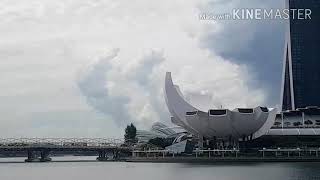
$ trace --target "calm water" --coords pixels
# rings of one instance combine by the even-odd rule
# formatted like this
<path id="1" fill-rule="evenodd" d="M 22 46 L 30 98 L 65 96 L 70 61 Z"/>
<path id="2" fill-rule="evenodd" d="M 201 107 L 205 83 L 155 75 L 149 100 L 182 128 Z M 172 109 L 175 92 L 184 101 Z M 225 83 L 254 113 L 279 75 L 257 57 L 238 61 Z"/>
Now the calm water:
<path id="1" fill-rule="evenodd" d="M 273 163 L 241 164 L 219 164 L 214 165 L 210 164 L 163 164 L 141 163 L 107 162 L 54 162 L 50 163 L 34 163 L 30 164 L 22 163 L 0 163 L 0 180 L 18 180 L 22 179 L 33 180 L 96 180 L 100 179 L 123 180 L 190 180 L 257 180 L 320 180 L 320 163 Z M 24 158 L 18 159 L 0 159 L 0 161 L 20 161 Z M 83 159 L 83 157 L 72 157 L 73 161 L 79 158 Z M 53 160 L 67 160 L 64 158 L 56 158 Z M 87 160 L 94 159 L 94 157 L 88 157 Z"/>

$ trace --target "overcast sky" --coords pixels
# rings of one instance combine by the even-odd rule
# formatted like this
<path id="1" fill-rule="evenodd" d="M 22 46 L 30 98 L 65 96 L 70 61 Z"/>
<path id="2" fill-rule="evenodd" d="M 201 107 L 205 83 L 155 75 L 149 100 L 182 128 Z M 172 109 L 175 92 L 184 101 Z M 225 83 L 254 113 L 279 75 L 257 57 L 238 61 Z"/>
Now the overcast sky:
<path id="1" fill-rule="evenodd" d="M 175 83 L 179 85 L 187 99 L 203 110 L 222 106 L 226 108 L 245 107 L 252 107 L 259 105 L 275 106 L 279 104 L 281 71 L 284 41 L 284 29 L 282 21 L 199 21 L 199 14 L 207 12 L 214 13 L 231 12 L 233 8 L 282 8 L 284 3 L 278 0 L 190 0 L 164 0 L 158 1 L 142 0 L 0 0 L 0 137 L 122 137 L 124 126 L 132 121 L 140 128 L 148 128 L 153 122 L 160 121 L 169 123 L 169 114 L 165 104 L 163 95 L 164 77 L 166 71 L 171 71 Z"/>

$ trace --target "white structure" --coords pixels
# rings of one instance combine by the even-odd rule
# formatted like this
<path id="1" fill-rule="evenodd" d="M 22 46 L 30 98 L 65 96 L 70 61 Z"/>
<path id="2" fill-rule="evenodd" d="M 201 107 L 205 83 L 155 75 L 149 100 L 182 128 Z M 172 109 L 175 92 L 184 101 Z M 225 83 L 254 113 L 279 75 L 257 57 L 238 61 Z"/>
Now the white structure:
<path id="1" fill-rule="evenodd" d="M 175 138 L 175 137 L 180 135 L 180 134 L 185 132 L 180 129 L 176 129 L 179 127 L 169 127 L 166 125 L 160 122 L 157 122 L 153 124 L 150 130 L 137 130 L 137 132 L 136 136 L 138 140 L 138 142 L 147 142 L 152 139 L 157 138 Z"/>
<path id="2" fill-rule="evenodd" d="M 165 138 L 167 137 L 163 134 L 158 133 L 151 131 L 141 130 L 137 130 L 136 136 L 137 138 L 139 143 L 146 142 L 147 142 L 151 139 L 158 138 Z"/>
<path id="3" fill-rule="evenodd" d="M 238 140 L 239 138 L 248 139 L 254 139 L 266 134 L 273 125 L 274 123 L 277 111 L 275 108 L 270 110 L 266 107 L 246 108 L 238 108 L 233 110 L 223 109 L 212 109 L 207 112 L 203 112 L 194 107 L 184 100 L 183 96 L 178 86 L 173 84 L 170 72 L 167 72 L 165 79 L 165 99 L 169 110 L 172 116 L 171 120 L 175 124 L 182 127 L 191 133 L 201 138 L 203 137 L 210 138 L 231 139 Z"/>
<path id="4" fill-rule="evenodd" d="M 165 148 L 167 150 L 170 152 L 172 152 L 176 154 L 179 154 L 185 152 L 185 151 L 187 144 L 187 140 L 182 141 L 177 143 L 172 144 L 172 145 Z"/>
<path id="5" fill-rule="evenodd" d="M 173 128 L 169 127 L 166 125 L 160 122 L 157 122 L 153 124 L 151 128 L 151 131 L 156 132 L 160 134 L 162 134 L 166 136 L 171 136 L 175 134 L 177 134 L 177 133 Z"/>

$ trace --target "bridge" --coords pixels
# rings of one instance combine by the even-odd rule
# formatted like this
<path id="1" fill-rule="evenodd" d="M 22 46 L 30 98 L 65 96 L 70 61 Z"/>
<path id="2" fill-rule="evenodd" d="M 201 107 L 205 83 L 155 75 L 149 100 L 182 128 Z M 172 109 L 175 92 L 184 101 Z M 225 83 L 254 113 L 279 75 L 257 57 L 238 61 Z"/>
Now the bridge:
<path id="1" fill-rule="evenodd" d="M 114 159 L 120 158 L 120 153 L 129 153 L 132 149 L 129 147 L 123 147 L 123 139 L 101 138 L 0 138 L 0 153 L 7 152 L 25 153 L 27 157 L 26 162 L 42 162 L 51 161 L 51 158 L 49 157 L 50 153 L 55 152 L 96 152 L 98 155 L 97 160 L 101 161 L 108 160 L 107 154 L 112 154 Z"/>

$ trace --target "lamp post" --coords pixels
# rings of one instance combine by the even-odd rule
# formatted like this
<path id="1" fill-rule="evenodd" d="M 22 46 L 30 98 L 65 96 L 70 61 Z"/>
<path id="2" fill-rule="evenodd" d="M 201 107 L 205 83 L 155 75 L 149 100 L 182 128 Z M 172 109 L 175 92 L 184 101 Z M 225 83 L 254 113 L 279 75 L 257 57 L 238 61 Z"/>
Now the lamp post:
<path id="1" fill-rule="evenodd" d="M 237 156 L 238 150 L 237 152 L 236 148 L 233 148 L 233 149 L 235 153 L 236 159 L 238 155 Z"/>
<path id="2" fill-rule="evenodd" d="M 276 158 L 278 155 L 278 151 L 280 151 L 280 148 L 278 146 L 276 153 Z"/>

